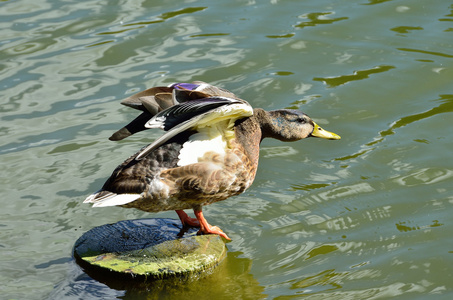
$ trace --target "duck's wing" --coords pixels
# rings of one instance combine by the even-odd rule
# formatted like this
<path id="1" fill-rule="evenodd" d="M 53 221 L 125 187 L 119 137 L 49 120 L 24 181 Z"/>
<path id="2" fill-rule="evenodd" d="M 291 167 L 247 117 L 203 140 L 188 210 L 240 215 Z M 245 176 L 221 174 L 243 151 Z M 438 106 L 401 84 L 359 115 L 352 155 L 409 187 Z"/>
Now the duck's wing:
<path id="1" fill-rule="evenodd" d="M 108 140 L 116 141 L 121 140 L 133 134 L 148 129 L 143 125 L 156 114 L 161 111 L 176 104 L 175 100 L 172 93 L 173 89 L 172 87 L 154 87 L 143 91 L 142 91 L 127 98 L 122 101 L 121 104 L 139 110 L 143 111 L 141 114 L 128 124 L 113 134 Z"/>
<path id="2" fill-rule="evenodd" d="M 122 128 L 118 130 L 109 137 L 109 140 L 114 141 L 118 141 L 136 133 L 148 129 L 144 126 L 146 123 L 153 115 L 148 112 L 145 111 L 128 124 Z"/>
<path id="3" fill-rule="evenodd" d="M 160 128 L 167 131 L 179 124 L 194 118 L 207 112 L 223 106 L 227 106 L 236 103 L 241 103 L 245 101 L 239 101 L 239 100 L 222 97 L 208 97 L 201 99 L 197 99 L 177 104 L 165 110 L 158 113 L 145 124 L 145 127 L 150 128 Z"/>
<path id="4" fill-rule="evenodd" d="M 162 109 L 167 108 L 175 104 L 172 95 L 173 87 L 154 87 L 135 94 L 121 101 L 121 104 L 135 109 L 148 112 L 154 115 L 155 114 Z"/>
<path id="5" fill-rule="evenodd" d="M 148 128 L 159 128 L 163 129 L 167 132 L 152 143 L 141 150 L 136 157 L 136 160 L 140 160 L 152 151 L 176 135 L 187 130 L 205 126 L 229 119 L 233 122 L 238 119 L 253 115 L 253 110 L 249 103 L 243 100 L 224 97 L 210 97 L 206 98 L 179 103 L 169 108 L 158 113 L 144 125 Z"/>
<path id="6" fill-rule="evenodd" d="M 225 97 L 235 99 L 240 99 L 233 93 L 225 89 L 200 81 L 195 81 L 192 83 L 175 83 L 169 86 L 173 87 L 176 93 L 181 92 L 188 91 L 199 92 L 209 96 L 210 97 Z"/>
<path id="7" fill-rule="evenodd" d="M 154 87 L 135 94 L 123 100 L 120 104 L 139 110 L 143 111 L 140 115 L 128 124 L 113 134 L 109 139 L 113 141 L 121 140 L 133 134 L 147 129 L 145 123 L 158 113 L 170 107 L 179 103 L 199 99 L 208 98 L 214 96 L 222 96 L 232 98 L 237 98 L 234 94 L 228 91 L 208 84 L 200 81 L 196 81 L 192 83 L 174 83 L 167 87 Z"/>

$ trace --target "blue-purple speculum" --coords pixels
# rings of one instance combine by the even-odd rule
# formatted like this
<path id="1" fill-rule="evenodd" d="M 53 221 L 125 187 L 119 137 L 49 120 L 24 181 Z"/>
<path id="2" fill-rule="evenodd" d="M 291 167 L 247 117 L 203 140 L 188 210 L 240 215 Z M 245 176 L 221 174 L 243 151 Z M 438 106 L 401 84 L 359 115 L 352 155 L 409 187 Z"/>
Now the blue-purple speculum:
<path id="1" fill-rule="evenodd" d="M 183 90 L 181 89 L 190 90 L 194 90 L 200 86 L 201 85 L 190 83 L 175 83 L 170 86 L 171 87 L 173 87 L 178 90 Z"/>

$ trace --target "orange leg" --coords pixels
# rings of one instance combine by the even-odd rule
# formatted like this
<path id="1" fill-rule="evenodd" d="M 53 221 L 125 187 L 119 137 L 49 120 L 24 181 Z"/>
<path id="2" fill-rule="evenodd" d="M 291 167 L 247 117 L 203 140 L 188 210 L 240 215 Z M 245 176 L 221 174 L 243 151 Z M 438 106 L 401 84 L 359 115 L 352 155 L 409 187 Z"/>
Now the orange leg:
<path id="1" fill-rule="evenodd" d="M 194 227 L 200 227 L 200 223 L 199 222 L 196 218 L 192 218 L 187 215 L 183 210 L 176 210 L 176 212 L 178 215 L 180 219 L 183 226 L 186 225 Z"/>
<path id="2" fill-rule="evenodd" d="M 231 240 L 221 229 L 216 226 L 212 226 L 208 224 L 207 220 L 204 217 L 201 209 L 199 210 L 195 210 L 194 208 L 194 211 L 195 215 L 198 220 L 200 226 L 200 230 L 199 233 L 208 234 L 217 234 L 224 238 L 228 240 Z"/>

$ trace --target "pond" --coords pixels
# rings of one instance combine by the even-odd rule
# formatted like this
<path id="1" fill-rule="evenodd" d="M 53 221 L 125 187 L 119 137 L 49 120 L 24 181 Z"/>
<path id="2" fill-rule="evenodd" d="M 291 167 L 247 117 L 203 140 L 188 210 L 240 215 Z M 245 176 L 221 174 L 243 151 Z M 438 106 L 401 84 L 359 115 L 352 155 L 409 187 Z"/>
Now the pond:
<path id="1" fill-rule="evenodd" d="M 253 1 L 175 1 L 127 0 L 99 1 L 5 0 L 0 2 L 1 163 L 0 210 L 0 289 L 3 299 L 174 299 L 190 296 L 206 299 L 448 299 L 453 295 L 453 260 L 452 223 L 453 132 L 450 128 L 453 109 L 453 4 L 448 1 L 370 0 L 348 1 Z M 93 227 L 130 219 L 178 217 L 171 211 L 152 214 L 118 207 L 94 208 L 82 203 L 86 196 L 99 189 L 115 167 L 133 153 L 159 136 L 160 131 L 145 131 L 119 142 L 110 142 L 107 137 L 138 115 L 134 110 L 120 105 L 121 100 L 148 87 L 201 80 L 232 91 L 255 107 L 267 109 L 289 108 L 303 110 L 324 128 L 342 136 L 340 141 L 309 139 L 291 143 L 265 139 L 261 145 L 259 169 L 254 184 L 243 194 L 203 208 L 207 221 L 222 228 L 230 238 L 226 258 L 210 275 L 186 284 L 117 288 L 90 278 L 72 259 L 72 249 L 77 238 Z"/>

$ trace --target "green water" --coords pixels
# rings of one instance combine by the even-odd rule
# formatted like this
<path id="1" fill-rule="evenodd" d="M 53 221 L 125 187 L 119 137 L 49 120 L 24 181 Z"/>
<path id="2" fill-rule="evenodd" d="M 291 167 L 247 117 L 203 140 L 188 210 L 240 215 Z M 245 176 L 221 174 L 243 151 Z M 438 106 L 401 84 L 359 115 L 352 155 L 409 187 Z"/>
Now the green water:
<path id="1" fill-rule="evenodd" d="M 453 109 L 453 2 L 440 0 L 282 1 L 148 1 L 142 0 L 102 1 L 8 0 L 0 2 L 0 155 L 2 170 L 0 174 L 0 298 L 6 299 L 174 299 L 192 296 L 202 299 L 448 299 L 453 296 L 452 187 L 453 170 L 451 121 Z M 263 141 L 257 179 L 246 193 L 204 208 L 207 221 L 220 227 L 232 238 L 225 261 L 211 275 L 185 285 L 117 289 L 94 280 L 80 270 L 71 257 L 72 245 L 84 232 L 96 226 L 127 219 L 177 216 L 173 211 L 154 214 L 114 207 L 93 209 L 81 201 L 99 188 L 116 165 L 160 134 L 149 130 L 117 143 L 106 138 L 137 115 L 133 110 L 121 106 L 118 101 L 147 87 L 202 80 L 229 89 L 258 108 L 301 108 L 322 126 L 342 136 L 340 142 L 315 139 L 286 144 L 272 140 Z"/>

